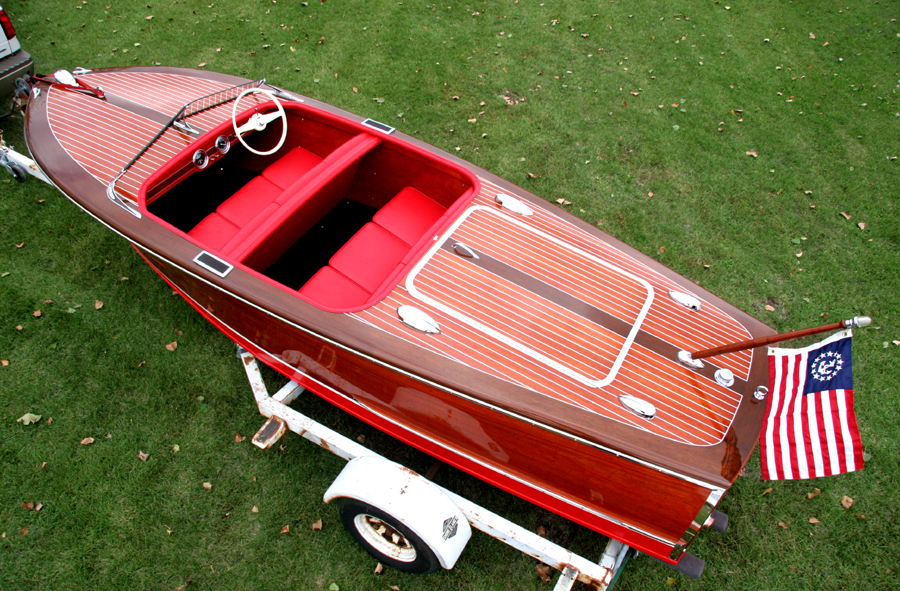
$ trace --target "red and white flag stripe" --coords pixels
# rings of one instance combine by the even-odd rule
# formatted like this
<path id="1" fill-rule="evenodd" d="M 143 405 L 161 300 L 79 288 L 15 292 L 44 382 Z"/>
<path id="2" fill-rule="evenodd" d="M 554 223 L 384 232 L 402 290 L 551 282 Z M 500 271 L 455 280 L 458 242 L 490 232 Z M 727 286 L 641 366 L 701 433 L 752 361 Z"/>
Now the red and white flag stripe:
<path id="1" fill-rule="evenodd" d="M 862 445 L 855 417 L 853 389 L 835 389 L 803 394 L 806 384 L 809 356 L 817 351 L 822 345 L 832 341 L 833 337 L 823 342 L 804 349 L 769 349 L 770 391 L 767 414 L 761 437 L 761 456 L 763 477 L 768 480 L 801 479 L 834 475 L 857 470 L 863 468 Z M 833 336 L 843 338 L 849 336 L 846 331 Z"/>

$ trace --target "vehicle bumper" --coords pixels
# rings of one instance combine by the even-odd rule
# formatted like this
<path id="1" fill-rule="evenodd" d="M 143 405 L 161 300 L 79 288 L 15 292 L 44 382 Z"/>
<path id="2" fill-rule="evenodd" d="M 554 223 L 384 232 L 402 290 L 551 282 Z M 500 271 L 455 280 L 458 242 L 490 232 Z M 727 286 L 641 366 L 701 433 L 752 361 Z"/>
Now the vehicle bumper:
<path id="1" fill-rule="evenodd" d="M 8 56 L 0 60 L 0 97 L 5 97 L 15 91 L 15 79 L 20 77 L 34 75 L 34 65 L 32 57 L 26 52 L 21 50 L 13 54 Z"/>

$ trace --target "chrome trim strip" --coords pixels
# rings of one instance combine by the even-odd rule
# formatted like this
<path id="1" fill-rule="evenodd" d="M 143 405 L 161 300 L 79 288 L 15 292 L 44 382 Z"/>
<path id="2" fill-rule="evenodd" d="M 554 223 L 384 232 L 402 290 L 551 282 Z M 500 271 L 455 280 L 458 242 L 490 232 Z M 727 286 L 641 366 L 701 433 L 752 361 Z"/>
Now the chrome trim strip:
<path id="1" fill-rule="evenodd" d="M 716 488 L 711 490 L 704 504 L 679 541 L 674 547 L 669 557 L 670 559 L 677 560 L 703 527 L 704 527 L 712 512 L 726 491 L 720 488 Z"/>
<path id="2" fill-rule="evenodd" d="M 117 176 L 112 179 L 106 189 L 106 194 L 109 199 L 129 213 L 138 218 L 142 218 L 142 215 L 138 208 L 137 204 L 133 204 L 130 200 L 124 198 L 117 190 L 115 186 L 117 182 L 124 174 L 126 170 L 122 170 Z"/>

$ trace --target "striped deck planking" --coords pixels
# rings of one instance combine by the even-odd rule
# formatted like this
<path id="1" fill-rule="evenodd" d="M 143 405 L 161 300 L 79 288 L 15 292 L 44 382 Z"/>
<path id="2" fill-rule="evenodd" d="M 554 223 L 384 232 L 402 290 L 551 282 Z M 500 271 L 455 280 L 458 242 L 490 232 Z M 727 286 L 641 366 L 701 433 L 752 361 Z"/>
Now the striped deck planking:
<path id="1" fill-rule="evenodd" d="M 47 110 L 51 128 L 60 143 L 73 159 L 102 184 L 107 185 L 162 128 L 159 123 L 125 109 L 81 93 L 66 91 L 54 86 L 49 89 Z M 79 76 L 88 84 L 102 87 L 104 91 L 153 109 L 165 116 L 172 117 L 188 102 L 228 88 L 227 84 L 210 80 L 168 74 L 112 72 L 98 72 Z M 161 166 L 197 138 L 170 127 L 117 183 L 117 188 L 124 197 L 136 201 L 142 183 Z M 204 130 L 209 130 L 230 118 L 232 106 L 229 102 L 187 117 L 187 123 Z M 241 100 L 242 109 L 259 102 L 252 96 Z"/>
<path id="2" fill-rule="evenodd" d="M 415 278 L 422 293 L 456 310 L 457 317 L 425 304 L 400 285 L 383 302 L 352 316 L 375 327 L 471 367 L 569 404 L 672 440 L 698 445 L 713 445 L 724 437 L 739 404 L 740 396 L 635 343 L 620 356 L 628 339 L 508 280 L 438 250 Z M 475 214 L 455 231 L 452 237 L 493 258 L 630 325 L 638 319 L 648 296 L 646 287 L 626 275 L 634 275 L 649 283 L 655 294 L 639 329 L 687 351 L 748 338 L 746 329 L 706 300 L 701 313 L 691 313 L 668 298 L 667 291 L 685 289 L 614 247 L 565 222 L 543 208 L 530 203 L 535 215 L 519 219 L 535 231 L 506 224 L 498 216 Z M 51 88 L 48 95 L 48 115 L 53 133 L 72 158 L 102 184 L 107 185 L 157 132 L 161 124 L 114 105 L 77 93 Z M 100 72 L 82 75 L 87 83 L 171 117 L 188 101 L 229 88 L 222 82 L 169 74 Z M 118 187 L 125 196 L 135 199 L 144 180 L 195 139 L 170 127 L 119 181 Z M 415 334 L 397 323 L 395 309 L 404 302 L 426 308 L 445 328 L 439 339 Z M 653 403 L 660 411 L 654 422 L 643 421 L 621 407 L 617 396 L 628 393 Z M 211 129 L 230 116 L 230 103 L 192 115 L 187 121 L 202 129 Z M 746 351 L 720 356 L 716 363 L 733 371 L 739 378 L 747 379 L 753 352 Z M 472 205 L 496 209 L 495 194 L 508 191 L 482 178 L 482 189 Z M 621 364 L 611 384 L 601 388 L 591 387 L 589 382 L 608 377 L 617 361 Z M 504 343 L 461 319 L 458 314 L 509 339 Z M 648 391 L 646 383 L 667 383 L 666 391 Z M 587 254 L 572 265 L 572 248 Z M 608 263 L 622 272 L 594 263 L 592 257 Z"/>
<path id="3" fill-rule="evenodd" d="M 722 440 L 740 403 L 740 395 L 636 343 L 631 346 L 611 384 L 592 388 L 583 378 L 597 379 L 607 374 L 626 339 L 544 298 L 441 248 L 413 275 L 411 294 L 409 278 L 376 306 L 350 315 L 375 327 L 478 370 L 583 409 L 675 441 L 698 445 L 712 445 Z M 640 329 L 679 348 L 711 346 L 748 337 L 746 329 L 706 300 L 700 313 L 691 312 L 668 297 L 668 289 L 683 291 L 682 287 L 615 248 L 562 221 L 540 207 L 530 203 L 535 215 L 515 218 L 519 224 L 504 223 L 503 217 L 476 210 L 449 237 L 538 280 L 538 289 L 545 285 L 562 291 L 631 325 L 648 296 L 641 284 L 582 257 L 573 263 L 573 252 L 560 245 L 558 240 L 650 283 L 655 294 Z M 421 307 L 442 325 L 441 335 L 421 335 L 397 322 L 396 309 L 402 303 Z M 624 409 L 617 399 L 626 393 L 653 403 L 659 411 L 654 421 L 644 421 Z M 746 351 L 716 360 L 746 380 L 753 352 Z M 471 205 L 497 209 L 494 198 L 498 192 L 508 192 L 481 178 L 483 188 Z M 664 384 L 666 389 L 650 390 L 646 384 Z M 541 232 L 537 234 L 521 227 L 523 223 Z"/>

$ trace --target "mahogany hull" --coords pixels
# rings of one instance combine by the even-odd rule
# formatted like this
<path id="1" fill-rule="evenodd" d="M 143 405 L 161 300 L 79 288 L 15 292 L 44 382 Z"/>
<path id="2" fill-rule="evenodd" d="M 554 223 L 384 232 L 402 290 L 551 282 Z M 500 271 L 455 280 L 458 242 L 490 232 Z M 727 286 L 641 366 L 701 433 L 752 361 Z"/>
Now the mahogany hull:
<path id="1" fill-rule="evenodd" d="M 74 117 L 96 112 L 98 125 L 115 123 L 109 113 L 137 122 L 149 108 L 172 109 L 136 92 L 118 99 L 115 70 L 99 74 L 110 102 L 102 103 L 46 89 L 29 103 L 25 135 L 35 160 L 67 197 L 137 247 L 146 261 L 210 322 L 270 366 L 325 399 L 400 440 L 522 498 L 668 562 L 676 562 L 728 487 L 734 482 L 755 447 L 765 405 L 752 395 L 755 387 L 769 382 L 764 356 L 748 353 L 726 356 L 695 373 L 671 361 L 678 349 L 718 344 L 727 336 L 691 329 L 699 316 L 677 315 L 664 291 L 674 289 L 696 294 L 707 306 L 709 322 L 724 334 L 758 337 L 773 333 L 771 329 L 646 256 L 524 190 L 436 148 L 400 133 L 390 137 L 464 168 L 483 185 L 472 209 L 489 213 L 500 190 L 530 205 L 536 214 L 521 231 L 547 246 L 564 242 L 597 274 L 608 271 L 600 259 L 610 259 L 624 289 L 660 294 L 654 302 L 623 304 L 617 291 L 606 296 L 580 281 L 564 282 L 538 272 L 555 264 L 544 247 L 509 258 L 505 237 L 476 226 L 460 226 L 456 235 L 477 243 L 484 260 L 461 270 L 495 282 L 489 286 L 539 294 L 535 301 L 548 314 L 600 318 L 591 334 L 601 346 L 620 347 L 626 362 L 617 367 L 612 353 L 600 370 L 621 373 L 605 397 L 591 393 L 592 383 L 568 379 L 597 369 L 589 357 L 549 378 L 533 357 L 521 356 L 505 370 L 491 361 L 495 343 L 452 316 L 440 316 L 442 322 L 467 339 L 466 362 L 458 361 L 462 341 L 424 340 L 396 322 L 395 305 L 409 302 L 403 279 L 380 303 L 351 313 L 328 312 L 238 262 L 226 279 L 193 262 L 204 247 L 143 210 L 142 216 L 108 199 L 106 188 L 126 152 L 139 142 L 99 136 L 80 146 Z M 133 168 L 122 178 L 125 195 L 137 195 L 147 179 L 195 140 L 168 130 L 152 156 L 164 164 Z M 132 79 L 150 75 L 155 85 L 168 74 L 179 76 L 178 88 L 189 88 L 184 80 L 199 79 L 202 88 L 246 83 L 244 79 L 213 73 L 167 68 L 134 68 L 121 71 Z M 669 415 L 655 422 L 641 422 L 622 408 L 616 397 L 631 392 L 650 397 Z M 438 248 L 423 265 L 408 273 L 430 290 L 441 273 L 463 267 Z M 309 108 L 359 124 L 361 118 L 304 96 Z M 716 367 L 732 369 L 736 383 L 730 387 L 718 386 L 712 378 Z M 530 347 L 541 346 L 540 322 L 533 322 L 521 331 Z M 616 333 L 617 315 L 628 318 L 642 329 Z M 473 306 L 471 314 L 480 322 L 497 322 L 497 318 Z M 362 165 L 363 187 L 370 192 L 375 172 Z M 565 394 L 580 393 L 590 404 L 573 405 Z M 157 130 L 164 114 L 157 112 L 144 127 Z M 517 355 L 522 346 L 513 344 L 503 354 Z M 579 301 L 560 293 L 570 288 Z M 207 130 L 216 120 L 206 112 Z M 675 435 L 671 425 L 688 425 Z"/>
<path id="2" fill-rule="evenodd" d="M 679 478 L 556 432 L 451 394 L 437 385 L 406 374 L 277 319 L 223 291 L 215 289 L 179 268 L 139 250 L 149 264 L 209 321 L 272 368 L 330 402 L 391 435 L 447 463 L 547 509 L 660 558 L 668 559 L 674 548 L 687 546 L 682 539 L 714 489 Z"/>

